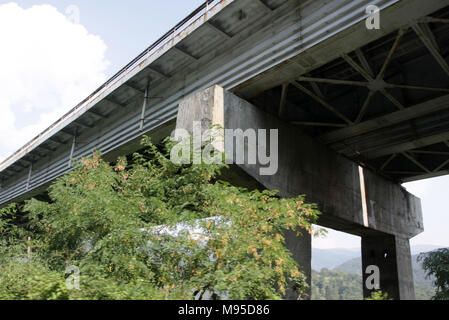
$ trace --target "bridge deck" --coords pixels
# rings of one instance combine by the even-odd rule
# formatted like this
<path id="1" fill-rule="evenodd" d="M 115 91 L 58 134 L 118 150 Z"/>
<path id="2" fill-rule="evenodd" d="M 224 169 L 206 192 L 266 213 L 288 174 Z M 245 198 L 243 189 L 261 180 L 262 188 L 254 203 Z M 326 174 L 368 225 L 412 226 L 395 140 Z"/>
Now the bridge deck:
<path id="1" fill-rule="evenodd" d="M 374 169 L 397 182 L 448 173 L 448 152 L 440 142 L 449 141 L 448 130 L 444 123 L 448 84 L 445 63 L 448 51 L 446 0 L 425 1 L 367 0 L 304 1 L 294 0 L 223 0 L 207 2 L 144 52 L 60 120 L 17 152 L 0 164 L 0 204 L 21 200 L 42 192 L 50 181 L 71 170 L 70 159 L 90 155 L 95 149 L 110 155 L 135 151 L 141 134 L 158 132 L 161 136 L 168 133 L 176 116 L 178 103 L 184 97 L 216 83 L 252 101 L 269 112 L 279 112 L 279 106 L 283 111 L 281 117 L 304 127 L 306 131 L 346 156 Z M 412 26 L 401 38 L 382 79 L 391 84 L 443 88 L 437 90 L 385 87 L 384 83 L 367 77 L 374 77 L 396 39 L 397 31 L 405 26 Z M 364 29 L 365 9 L 371 3 L 381 8 L 381 30 Z M 429 76 L 421 76 L 430 70 L 422 67 L 432 59 L 437 61 Z M 147 88 L 150 97 L 142 119 L 142 105 Z M 417 20 L 431 15 L 434 19 L 415 24 Z M 376 93 L 369 100 L 364 97 L 370 89 Z M 423 93 L 400 94 L 404 90 Z M 431 163 L 424 162 L 427 156 L 432 156 Z M 335 80 L 354 82 L 343 85 Z M 350 64 L 355 60 L 362 69 Z M 415 168 L 402 166 L 399 160 Z M 402 75 L 399 71 L 402 64 L 405 70 Z"/>

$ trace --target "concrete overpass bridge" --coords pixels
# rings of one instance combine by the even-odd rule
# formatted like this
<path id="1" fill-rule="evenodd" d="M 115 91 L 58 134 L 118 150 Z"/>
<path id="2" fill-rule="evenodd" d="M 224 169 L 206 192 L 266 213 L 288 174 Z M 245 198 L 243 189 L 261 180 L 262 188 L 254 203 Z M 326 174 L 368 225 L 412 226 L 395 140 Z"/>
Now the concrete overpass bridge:
<path id="1" fill-rule="evenodd" d="M 420 201 L 401 187 L 400 183 L 449 174 L 449 0 L 209 0 L 157 41 L 58 121 L 0 164 L 0 206 L 42 194 L 53 180 L 71 170 L 72 159 L 88 156 L 96 149 L 111 158 L 138 150 L 141 135 L 149 133 L 155 140 L 167 136 L 175 127 L 219 113 L 226 128 L 279 128 L 279 172 L 273 177 L 260 177 L 253 166 L 240 166 L 249 176 L 269 188 L 278 189 L 283 196 L 306 194 L 309 201 L 317 202 L 324 214 L 319 224 L 361 236 L 363 266 L 378 265 L 381 271 L 381 289 L 388 291 L 392 297 L 405 299 L 414 297 L 409 243 L 409 239 L 423 231 Z M 306 272 L 310 274 L 310 237 L 296 238 L 290 234 L 287 245 Z M 380 10 L 380 29 L 368 30 L 365 25 L 367 5 L 376 5 Z M 183 109 L 182 118 L 178 117 L 178 109 Z"/>

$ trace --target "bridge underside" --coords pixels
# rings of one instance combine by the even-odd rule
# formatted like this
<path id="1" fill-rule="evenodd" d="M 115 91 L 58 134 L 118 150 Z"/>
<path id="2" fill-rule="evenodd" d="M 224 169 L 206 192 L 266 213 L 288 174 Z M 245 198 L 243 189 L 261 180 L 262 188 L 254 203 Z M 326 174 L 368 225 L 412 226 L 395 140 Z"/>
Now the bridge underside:
<path id="1" fill-rule="evenodd" d="M 349 51 L 341 50 L 339 57 L 317 68 L 312 65 L 320 63 L 312 53 L 294 59 L 289 63 L 239 86 L 234 92 L 271 114 L 300 127 L 303 132 L 315 138 L 340 154 L 364 166 L 393 181 L 406 182 L 449 174 L 449 64 L 449 8 L 447 7 L 407 24 L 374 41 Z M 280 85 L 259 92 L 271 79 L 278 82 L 283 81 Z M 288 79 L 292 69 L 307 70 Z M 328 48 L 334 52 L 334 45 Z M 286 74 L 281 80 L 279 74 Z"/>
<path id="2" fill-rule="evenodd" d="M 222 0 L 209 2 L 153 45 L 64 117 L 0 165 L 0 206 L 42 194 L 53 180 L 71 170 L 71 160 L 90 155 L 97 149 L 111 159 L 140 149 L 139 140 L 143 134 L 150 134 L 155 140 L 165 137 L 175 128 L 179 105 L 185 98 L 217 84 L 254 106 L 256 110 L 270 114 L 270 119 L 287 124 L 294 134 L 309 142 L 310 148 L 328 154 L 339 155 L 338 162 L 351 169 L 353 181 L 346 183 L 355 196 L 345 201 L 326 204 L 323 225 L 362 236 L 363 265 L 376 264 L 387 270 L 391 277 L 381 286 L 395 297 L 410 299 L 413 295 L 408 239 L 422 231 L 419 201 L 400 187 L 399 183 L 449 174 L 449 0 L 332 0 Z M 358 165 L 366 169 L 367 181 L 383 181 L 371 185 L 374 198 L 366 212 L 361 214 L 362 206 Z M 365 26 L 365 9 L 370 3 L 381 7 L 379 30 L 367 30 Z M 327 189 L 327 198 L 312 181 L 313 190 L 294 184 L 297 192 L 309 194 L 314 202 L 336 199 L 331 187 Z M 304 251 L 296 256 L 309 257 L 310 243 L 293 239 L 290 245 Z M 337 210 L 331 210 L 339 205 L 345 205 Z M 376 205 L 388 199 L 383 206 Z"/>

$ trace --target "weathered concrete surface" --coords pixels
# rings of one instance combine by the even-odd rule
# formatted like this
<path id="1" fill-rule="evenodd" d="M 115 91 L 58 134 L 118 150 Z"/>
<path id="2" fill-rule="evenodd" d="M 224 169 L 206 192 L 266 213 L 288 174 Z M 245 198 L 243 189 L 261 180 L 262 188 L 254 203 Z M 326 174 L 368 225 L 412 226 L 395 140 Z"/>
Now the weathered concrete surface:
<path id="1" fill-rule="evenodd" d="M 374 265 L 379 267 L 381 273 L 380 282 L 380 289 L 384 292 L 388 293 L 388 297 L 404 300 L 413 300 L 415 297 L 414 292 L 413 275 L 410 252 L 410 247 L 408 239 L 397 236 L 380 233 L 376 235 L 362 236 L 362 265 L 364 271 L 369 265 Z M 367 289 L 366 284 L 363 286 L 364 296 L 370 296 L 372 291 Z M 363 273 L 364 285 L 369 274 Z"/>
<path id="2" fill-rule="evenodd" d="M 301 236 L 297 236 L 296 232 L 289 230 L 285 232 L 285 238 L 286 246 L 291 252 L 293 259 L 297 262 L 299 266 L 301 271 L 307 276 L 307 282 L 310 289 L 312 284 L 311 281 L 312 266 L 311 268 L 312 250 L 311 242 L 312 240 L 311 235 L 306 231 L 302 232 Z M 284 299 L 290 300 L 294 300 L 298 299 L 298 295 L 290 288 L 288 288 Z M 311 299 L 311 290 L 308 290 L 305 294 L 301 299 Z"/>
<path id="3" fill-rule="evenodd" d="M 273 175 L 260 175 L 259 169 L 263 166 L 258 163 L 252 164 L 245 163 L 238 166 L 265 187 L 272 190 L 278 190 L 281 197 L 290 197 L 305 194 L 308 202 L 317 203 L 322 213 L 319 224 L 327 227 L 361 236 L 375 235 L 380 232 L 403 239 L 408 239 L 422 232 L 423 226 L 420 200 L 395 183 L 388 181 L 344 158 L 304 134 L 296 127 L 282 121 L 264 112 L 242 99 L 218 86 L 213 86 L 187 98 L 180 103 L 176 127 L 192 131 L 193 121 L 199 121 L 204 125 L 210 124 L 219 125 L 226 129 L 268 129 L 278 129 L 278 171 Z M 388 277 L 397 278 L 401 272 L 409 274 L 409 269 L 404 267 L 401 271 L 388 268 L 381 271 L 381 277 L 386 273 L 384 280 L 389 283 Z M 235 153 L 235 149 L 230 148 L 231 139 L 226 139 L 220 147 L 227 152 Z M 410 251 L 405 249 L 400 252 L 405 265 L 410 259 Z M 295 249 L 292 254 L 299 258 L 302 253 Z M 249 148 L 248 141 L 245 141 L 245 151 Z"/>

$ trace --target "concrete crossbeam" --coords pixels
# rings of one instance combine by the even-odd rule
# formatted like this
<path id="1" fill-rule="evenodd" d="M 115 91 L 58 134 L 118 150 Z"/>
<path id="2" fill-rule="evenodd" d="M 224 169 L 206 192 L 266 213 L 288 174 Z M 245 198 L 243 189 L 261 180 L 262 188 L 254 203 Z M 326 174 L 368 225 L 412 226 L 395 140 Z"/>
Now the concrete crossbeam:
<path id="1" fill-rule="evenodd" d="M 344 128 L 327 133 L 319 137 L 319 140 L 324 143 L 329 144 L 377 130 L 426 115 L 437 112 L 442 110 L 449 109 L 449 95 L 445 95 L 440 97 L 412 106 L 403 110 L 400 110 L 386 115 Z"/>

